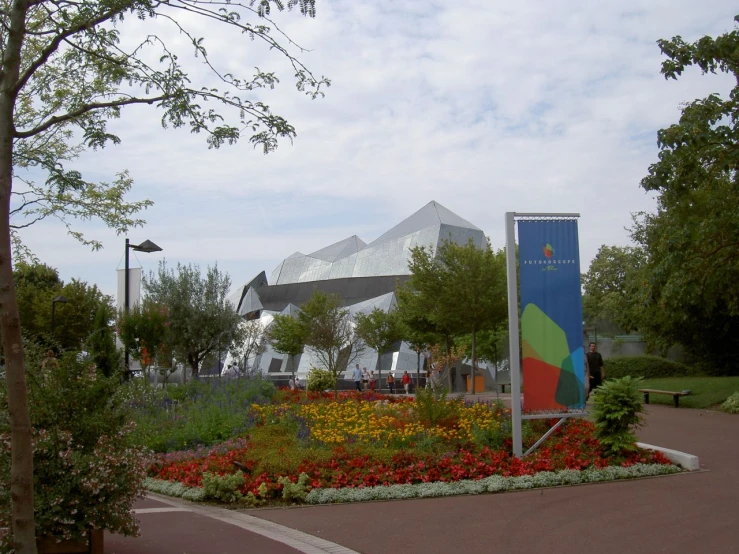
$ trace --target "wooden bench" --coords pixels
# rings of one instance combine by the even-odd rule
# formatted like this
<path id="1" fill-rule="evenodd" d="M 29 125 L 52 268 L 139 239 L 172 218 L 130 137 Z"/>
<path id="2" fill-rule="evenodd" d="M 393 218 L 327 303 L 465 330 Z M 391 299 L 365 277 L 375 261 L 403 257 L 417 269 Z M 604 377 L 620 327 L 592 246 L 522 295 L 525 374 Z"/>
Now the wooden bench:
<path id="1" fill-rule="evenodd" d="M 670 391 L 651 389 L 639 389 L 639 392 L 643 393 L 644 397 L 644 403 L 649 405 L 649 394 L 661 394 L 674 396 L 673 397 L 675 407 L 679 407 L 679 398 L 682 396 L 687 396 L 691 394 L 691 390 L 677 391 Z"/>

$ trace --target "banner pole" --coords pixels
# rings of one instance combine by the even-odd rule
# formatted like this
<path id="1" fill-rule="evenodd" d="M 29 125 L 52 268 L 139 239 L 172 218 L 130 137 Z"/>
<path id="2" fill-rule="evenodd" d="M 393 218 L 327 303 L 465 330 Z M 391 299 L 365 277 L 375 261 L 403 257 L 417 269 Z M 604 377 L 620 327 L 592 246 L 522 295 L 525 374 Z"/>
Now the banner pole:
<path id="1" fill-rule="evenodd" d="M 506 212 L 506 247 L 509 335 L 511 394 L 512 438 L 513 455 L 517 457 L 522 457 L 521 404 L 521 376 L 519 322 L 518 295 L 516 261 L 515 220 L 515 212 Z"/>

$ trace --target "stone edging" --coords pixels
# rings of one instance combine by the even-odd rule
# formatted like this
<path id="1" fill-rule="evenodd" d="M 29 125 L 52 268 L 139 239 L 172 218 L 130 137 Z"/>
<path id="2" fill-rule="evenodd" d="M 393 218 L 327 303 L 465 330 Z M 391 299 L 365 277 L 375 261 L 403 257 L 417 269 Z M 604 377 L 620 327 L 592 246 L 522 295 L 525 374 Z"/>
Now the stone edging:
<path id="1" fill-rule="evenodd" d="M 699 458 L 694 455 L 662 447 L 647 444 L 639 442 L 635 444 L 640 448 L 659 452 L 666 456 L 670 461 L 688 471 L 696 471 L 700 469 Z"/>

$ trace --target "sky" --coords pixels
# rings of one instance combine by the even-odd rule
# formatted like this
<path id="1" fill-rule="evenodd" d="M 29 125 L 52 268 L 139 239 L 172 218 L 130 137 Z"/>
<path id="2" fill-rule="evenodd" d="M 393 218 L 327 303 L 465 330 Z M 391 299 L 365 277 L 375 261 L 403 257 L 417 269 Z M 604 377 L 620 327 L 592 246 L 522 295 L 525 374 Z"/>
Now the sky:
<path id="1" fill-rule="evenodd" d="M 504 247 L 504 212 L 579 212 L 581 271 L 585 271 L 601 245 L 627 245 L 632 213 L 654 210 L 656 200 L 638 185 L 657 158 L 657 131 L 678 121 L 681 104 L 712 93 L 728 94 L 732 79 L 691 70 L 677 81 L 663 79 L 658 39 L 679 35 L 688 41 L 733 30 L 736 5 L 726 0 L 532 1 L 501 3 L 472 0 L 441 2 L 318 0 L 315 20 L 294 12 L 272 13 L 275 24 L 306 51 L 290 50 L 316 75 L 332 79 L 325 97 L 313 100 L 295 89 L 292 67 L 280 56 L 257 42 L 187 16 L 180 21 L 194 34 L 202 37 L 211 60 L 226 72 L 249 76 L 254 67 L 275 72 L 281 83 L 254 95 L 295 126 L 298 135 L 267 156 L 244 141 L 209 151 L 204 137 L 184 129 L 162 129 L 159 112 L 150 107 L 129 107 L 108 128 L 122 138 L 122 144 L 84 153 L 74 165 L 89 179 L 112 181 L 116 173 L 127 168 L 135 181 L 130 200 L 151 199 L 155 205 L 143 213 L 147 225 L 119 236 L 98 222 L 80 222 L 76 227 L 105 245 L 96 253 L 74 241 L 58 221 L 46 220 L 24 230 L 20 236 L 41 261 L 58 269 L 62 279 L 80 278 L 115 296 L 117 269 L 122 269 L 126 235 L 135 245 L 149 238 L 164 249 L 161 253 L 132 255 L 131 266 L 154 271 L 160 261 L 217 265 L 229 274 L 235 288 L 265 270 L 268 276 L 282 259 L 297 251 L 308 253 L 355 234 L 368 243 L 433 199 L 483 230 L 496 249 Z M 197 85 L 217 86 L 200 58 L 194 59 L 183 35 L 164 19 L 143 23 L 127 20 L 121 28 L 124 46 L 143 34 L 157 33 L 177 52 Z"/>

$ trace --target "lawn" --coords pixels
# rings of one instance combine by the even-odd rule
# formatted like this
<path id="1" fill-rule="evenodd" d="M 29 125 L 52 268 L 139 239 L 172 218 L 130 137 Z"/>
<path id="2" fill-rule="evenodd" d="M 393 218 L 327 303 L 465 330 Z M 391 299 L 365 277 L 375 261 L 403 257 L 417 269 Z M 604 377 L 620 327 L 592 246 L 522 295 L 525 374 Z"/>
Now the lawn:
<path id="1" fill-rule="evenodd" d="M 680 398 L 679 407 L 703 409 L 716 408 L 735 392 L 739 391 L 739 377 L 713 377 L 703 376 L 701 377 L 680 377 L 645 379 L 641 388 L 647 388 L 671 391 L 691 390 L 691 395 Z M 649 403 L 660 404 L 673 404 L 672 396 L 651 394 Z"/>
<path id="2" fill-rule="evenodd" d="M 602 480 L 605 473 L 611 478 L 634 477 L 641 466 L 659 470 L 670 463 L 660 454 L 637 449 L 615 458 L 607 456 L 598 441 L 593 423 L 578 418 L 569 420 L 533 453 L 522 460 L 511 455 L 510 413 L 500 402 L 476 403 L 434 397 L 430 391 L 420 391 L 415 399 L 371 393 L 342 392 L 337 402 L 331 393 L 309 393 L 281 390 L 272 395 L 260 393 L 258 400 L 245 407 L 243 391 L 237 396 L 242 420 L 217 426 L 220 432 L 231 426 L 234 434 L 221 443 L 222 433 L 202 433 L 210 426 L 198 423 L 199 432 L 186 432 L 185 415 L 208 411 L 203 400 L 209 396 L 200 390 L 196 400 L 200 407 L 194 412 L 182 405 L 169 417 L 177 423 L 176 427 L 159 420 L 160 437 L 148 436 L 151 445 L 160 451 L 151 462 L 148 472 L 151 479 L 196 492 L 191 498 L 246 503 L 253 506 L 306 500 L 310 491 L 316 501 L 336 501 L 336 497 L 320 491 L 354 490 L 344 500 L 370 499 L 378 496 L 360 497 L 366 489 L 381 490 L 381 495 L 392 489 L 402 497 L 469 492 Z M 554 422 L 533 420 L 523 422 L 524 449 L 533 444 Z M 167 435 L 208 438 L 195 448 L 171 450 L 176 441 Z M 154 428 L 150 409 L 139 412 L 147 418 L 149 433 Z M 520 479 L 510 484 L 501 484 L 500 479 Z M 223 386 L 217 401 L 222 404 Z M 265 389 L 240 386 L 245 390 Z"/>

